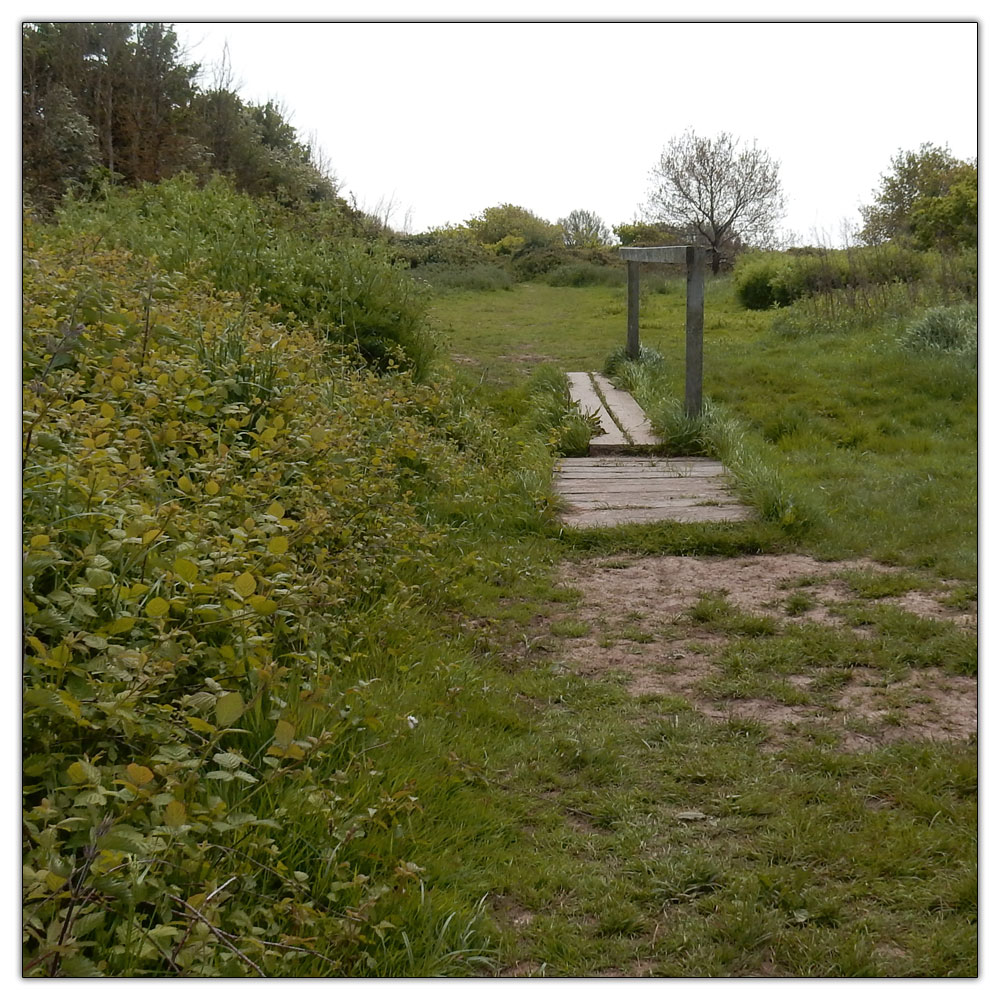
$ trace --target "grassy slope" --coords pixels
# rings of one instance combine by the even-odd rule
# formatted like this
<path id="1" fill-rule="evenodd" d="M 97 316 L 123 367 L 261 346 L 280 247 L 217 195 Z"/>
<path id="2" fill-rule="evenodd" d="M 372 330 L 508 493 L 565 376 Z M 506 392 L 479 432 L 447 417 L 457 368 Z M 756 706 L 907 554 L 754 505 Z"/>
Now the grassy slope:
<path id="1" fill-rule="evenodd" d="M 345 698 L 310 722 L 310 729 L 351 727 L 350 775 L 337 771 L 340 750 L 309 779 L 364 816 L 363 835 L 337 846 L 345 871 L 326 862 L 332 835 L 320 811 L 304 816 L 300 781 L 269 804 L 295 815 L 296 837 L 280 839 L 281 870 L 308 873 L 302 889 L 338 915 L 351 877 L 370 877 L 374 896 L 387 886 L 374 909 L 344 921 L 344 934 L 364 934 L 345 955 L 370 955 L 375 975 L 463 974 L 492 968 L 568 976 L 603 972 L 669 975 L 967 975 L 975 973 L 975 757 L 966 747 L 904 747 L 861 755 L 842 755 L 807 741 L 777 757 L 759 752 L 762 731 L 743 724 L 713 725 L 677 698 L 630 698 L 621 678 L 587 681 L 562 667 L 545 640 L 549 617 L 574 605 L 576 594 L 552 585 L 550 566 L 569 551 L 555 536 L 542 536 L 526 498 L 483 503 L 491 490 L 474 477 L 465 496 L 433 496 L 431 521 L 450 530 L 434 574 L 449 581 L 439 600 L 382 602 L 369 610 L 335 679 Z M 484 383 L 479 392 L 517 424 L 517 392 L 498 393 L 546 356 L 569 368 L 598 368 L 624 326 L 623 292 L 609 289 L 555 289 L 528 284 L 509 293 L 457 294 L 436 301 L 435 320 Z M 737 409 L 749 427 L 756 418 L 735 393 L 759 357 L 768 317 L 733 310 L 725 285 L 709 288 L 707 392 Z M 645 530 L 577 538 L 578 548 L 727 552 L 780 541 L 774 533 L 728 539 L 724 530 L 679 540 L 676 533 Z M 683 299 L 679 290 L 647 300 L 645 340 L 678 364 Z M 328 974 L 323 961 L 269 953 L 290 974 Z M 519 453 L 528 478 L 544 473 L 536 437 Z M 500 436 L 476 449 L 490 454 L 516 446 Z M 218 866 L 218 883 L 233 871 L 228 860 Z M 707 821 L 681 818 L 696 811 Z"/>

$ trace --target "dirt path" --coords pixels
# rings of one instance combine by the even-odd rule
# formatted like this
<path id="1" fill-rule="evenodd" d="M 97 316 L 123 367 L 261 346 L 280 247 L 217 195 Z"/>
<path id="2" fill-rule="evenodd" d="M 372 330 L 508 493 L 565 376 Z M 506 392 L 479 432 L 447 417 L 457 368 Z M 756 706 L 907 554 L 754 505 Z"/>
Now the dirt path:
<path id="1" fill-rule="evenodd" d="M 849 751 L 905 739 L 968 739 L 977 728 L 977 684 L 974 676 L 963 676 L 941 652 L 942 643 L 967 641 L 978 627 L 975 606 L 952 608 L 943 602 L 953 593 L 948 581 L 907 589 L 895 596 L 860 599 L 849 580 L 894 580 L 892 570 L 868 561 L 820 562 L 802 554 L 737 558 L 650 557 L 598 558 L 562 566 L 562 583 L 581 592 L 579 607 L 549 619 L 547 628 L 559 640 L 552 652 L 573 671 L 589 677 L 620 673 L 633 695 L 674 695 L 712 719 L 752 719 L 767 726 L 772 749 L 806 731 Z M 920 642 L 926 643 L 928 659 L 921 663 Z M 904 612 L 888 620 L 882 609 Z"/>

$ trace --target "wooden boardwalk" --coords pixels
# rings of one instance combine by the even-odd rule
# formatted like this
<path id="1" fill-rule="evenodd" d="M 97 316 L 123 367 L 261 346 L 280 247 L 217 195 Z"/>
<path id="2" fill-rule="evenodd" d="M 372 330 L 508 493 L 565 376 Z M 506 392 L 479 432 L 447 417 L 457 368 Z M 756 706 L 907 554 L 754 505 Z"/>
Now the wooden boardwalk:
<path id="1" fill-rule="evenodd" d="M 663 521 L 689 522 L 713 522 L 746 520 L 753 512 L 734 498 L 730 488 L 730 474 L 722 463 L 708 458 L 661 458 L 648 454 L 659 443 L 644 413 L 629 394 L 616 389 L 606 379 L 593 373 L 569 373 L 571 395 L 582 411 L 598 416 L 601 432 L 591 440 L 589 458 L 562 458 L 556 466 L 554 486 L 565 505 L 562 521 L 570 526 L 583 528 Z"/>

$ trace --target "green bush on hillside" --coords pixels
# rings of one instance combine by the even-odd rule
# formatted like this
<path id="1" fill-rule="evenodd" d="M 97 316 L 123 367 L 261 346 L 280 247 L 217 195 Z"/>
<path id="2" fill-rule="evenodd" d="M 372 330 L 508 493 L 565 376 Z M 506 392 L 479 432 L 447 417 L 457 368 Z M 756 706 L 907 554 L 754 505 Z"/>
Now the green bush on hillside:
<path id="1" fill-rule="evenodd" d="M 916 281 L 921 279 L 933 265 L 928 255 L 890 245 L 876 247 L 803 254 L 789 254 L 776 252 L 747 254 L 738 258 L 734 273 L 734 288 L 738 299 L 745 308 L 758 310 L 786 306 L 803 297 L 843 288 Z"/>
<path id="2" fill-rule="evenodd" d="M 211 281 L 214 285 L 272 309 L 275 318 L 288 325 L 320 329 L 331 343 L 356 347 L 367 361 L 383 370 L 391 364 L 412 369 L 420 378 L 425 374 L 436 350 L 424 322 L 425 303 L 405 266 L 395 263 L 390 249 L 383 242 L 366 242 L 343 233 L 322 237 L 323 221 L 313 218 L 305 231 L 299 214 L 237 192 L 229 182 L 218 176 L 202 187 L 192 178 L 184 176 L 133 190 L 113 190 L 103 202 L 68 201 L 59 212 L 62 225 L 94 231 L 106 245 L 124 247 L 151 261 L 151 270 L 182 272 Z M 342 224 L 335 204 L 327 210 L 331 230 Z"/>
<path id="3" fill-rule="evenodd" d="M 552 286 L 582 287 L 587 286 L 615 286 L 623 284 L 625 280 L 624 268 L 593 263 L 589 261 L 578 261 L 559 265 L 545 275 L 545 282 Z"/>

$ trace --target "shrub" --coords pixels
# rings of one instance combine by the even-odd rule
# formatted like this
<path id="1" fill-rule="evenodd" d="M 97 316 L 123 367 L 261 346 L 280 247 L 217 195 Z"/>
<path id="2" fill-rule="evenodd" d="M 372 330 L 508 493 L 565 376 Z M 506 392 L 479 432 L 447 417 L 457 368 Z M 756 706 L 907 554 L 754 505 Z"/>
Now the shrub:
<path id="1" fill-rule="evenodd" d="M 592 263 L 587 260 L 559 265 L 545 275 L 546 283 L 552 286 L 569 286 L 573 287 L 592 286 L 613 286 L 623 284 L 625 280 L 625 273 L 623 268 Z"/>
<path id="2" fill-rule="evenodd" d="M 417 268 L 411 272 L 414 278 L 426 282 L 436 289 L 449 290 L 467 290 L 482 291 L 505 290 L 512 288 L 514 283 L 510 273 L 500 265 L 483 263 L 465 267 L 432 264 Z"/>
<path id="3" fill-rule="evenodd" d="M 275 318 L 289 325 L 301 325 L 322 330 L 328 341 L 355 346 L 369 363 L 384 370 L 390 364 L 413 369 L 419 378 L 425 376 L 436 349 L 424 322 L 425 304 L 405 267 L 394 262 L 390 249 L 383 243 L 369 243 L 347 236 L 320 240 L 300 231 L 298 217 L 274 204 L 237 193 L 229 182 L 218 177 L 203 187 L 187 176 L 133 190 L 115 190 L 101 203 L 67 202 L 60 214 L 63 225 L 96 231 L 107 245 L 125 247 L 145 258 L 155 258 L 159 268 L 203 278 L 224 290 L 237 292 L 248 300 L 272 307 Z"/>
<path id="4" fill-rule="evenodd" d="M 734 277 L 734 286 L 738 300 L 745 308 L 758 310 L 786 306 L 805 296 L 829 292 L 836 289 L 918 281 L 927 273 L 932 262 L 927 255 L 890 245 L 813 253 L 768 253 L 746 254 L 737 260 Z"/>

